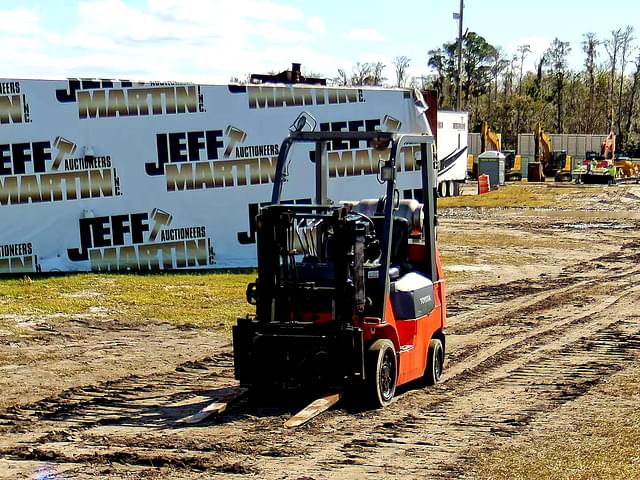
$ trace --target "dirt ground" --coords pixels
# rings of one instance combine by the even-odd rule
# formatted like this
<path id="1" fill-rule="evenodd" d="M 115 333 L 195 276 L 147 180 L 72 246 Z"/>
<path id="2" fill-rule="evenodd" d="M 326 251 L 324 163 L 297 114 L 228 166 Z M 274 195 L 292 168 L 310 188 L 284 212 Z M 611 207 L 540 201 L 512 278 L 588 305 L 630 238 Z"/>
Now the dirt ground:
<path id="1" fill-rule="evenodd" d="M 220 332 L 172 327 L 168 324 L 94 320 L 31 324 L 44 334 L 21 342 L 0 341 L 0 478 L 74 479 L 79 478 L 166 478 L 189 479 L 250 477 L 276 479 L 385 478 L 474 478 L 476 456 L 535 433 L 536 428 L 552 429 L 566 411 L 612 375 L 640 365 L 640 186 L 591 187 L 588 200 L 563 198 L 557 209 L 449 208 L 440 211 L 440 245 L 451 279 L 448 291 L 449 336 L 445 381 L 434 388 L 403 388 L 392 405 L 382 410 L 353 412 L 339 405 L 298 429 L 284 429 L 283 422 L 303 404 L 255 405 L 241 400 L 222 415 L 192 427 L 178 421 L 210 403 L 213 390 L 234 384 L 230 339 Z"/>

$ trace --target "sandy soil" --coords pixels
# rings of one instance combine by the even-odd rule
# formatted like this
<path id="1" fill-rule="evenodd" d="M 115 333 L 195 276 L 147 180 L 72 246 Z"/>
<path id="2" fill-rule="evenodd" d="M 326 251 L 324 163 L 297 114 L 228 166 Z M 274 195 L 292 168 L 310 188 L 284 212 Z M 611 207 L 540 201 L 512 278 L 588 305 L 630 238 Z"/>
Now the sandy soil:
<path id="1" fill-rule="evenodd" d="M 443 234 L 485 234 L 486 243 L 473 245 L 441 244 L 442 252 L 468 260 L 448 266 L 458 279 L 449 289 L 449 345 L 445 381 L 434 388 L 404 388 L 391 406 L 381 410 L 353 412 L 339 405 L 297 430 L 285 429 L 282 423 L 303 404 L 254 405 L 243 399 L 224 414 L 193 427 L 178 421 L 208 404 L 215 389 L 234 384 L 229 337 L 215 332 L 179 329 L 162 323 L 140 326 L 121 321 L 74 321 L 35 325 L 47 334 L 22 343 L 0 342 L 0 478 L 259 478 L 284 479 L 377 478 L 457 478 L 472 472 L 476 452 L 495 448 L 515 436 L 526 436 L 532 425 L 552 426 L 562 408 L 579 400 L 612 374 L 640 363 L 640 186 L 594 188 L 594 201 L 579 205 L 563 204 L 563 210 L 477 209 L 450 209 L 440 212 L 440 228 Z M 500 238 L 522 238 L 521 246 L 504 246 Z"/>

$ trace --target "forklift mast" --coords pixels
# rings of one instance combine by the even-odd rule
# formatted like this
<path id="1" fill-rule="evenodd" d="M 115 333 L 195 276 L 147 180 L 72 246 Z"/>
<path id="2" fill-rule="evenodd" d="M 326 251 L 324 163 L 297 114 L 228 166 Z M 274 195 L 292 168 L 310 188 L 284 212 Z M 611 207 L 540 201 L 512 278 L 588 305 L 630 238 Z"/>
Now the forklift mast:
<path id="1" fill-rule="evenodd" d="M 328 169 L 328 148 L 331 141 L 367 141 L 377 150 L 389 150 L 389 157 L 381 167 L 380 175 L 386 186 L 385 198 L 395 200 L 384 202 L 384 219 L 379 272 L 389 272 L 393 223 L 393 213 L 398 207 L 395 201 L 399 194 L 396 187 L 396 174 L 399 160 L 405 147 L 414 146 L 419 147 L 419 157 L 417 162 L 421 170 L 423 212 L 424 218 L 422 235 L 427 246 L 424 262 L 420 270 L 435 283 L 438 279 L 438 272 L 436 266 L 435 232 L 436 228 L 436 173 L 432 148 L 433 140 L 431 136 L 403 134 L 384 132 L 317 132 L 297 131 L 292 133 L 283 142 L 280 149 L 277 163 L 271 205 L 281 205 L 282 187 L 285 181 L 285 170 L 293 145 L 300 143 L 315 143 L 315 205 L 307 205 L 296 207 L 301 210 L 315 210 L 320 211 L 330 205 L 327 195 Z M 389 291 L 389 274 L 379 274 L 377 298 L 385 298 Z M 384 320 L 385 312 L 383 301 L 377 315 Z"/>

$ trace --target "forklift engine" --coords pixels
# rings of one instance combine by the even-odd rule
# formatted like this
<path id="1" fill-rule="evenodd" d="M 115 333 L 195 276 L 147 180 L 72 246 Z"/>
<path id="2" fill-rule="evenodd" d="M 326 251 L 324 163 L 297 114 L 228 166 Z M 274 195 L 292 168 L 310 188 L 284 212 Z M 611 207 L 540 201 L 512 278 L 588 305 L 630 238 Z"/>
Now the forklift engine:
<path id="1" fill-rule="evenodd" d="M 262 208 L 257 219 L 258 279 L 247 287 L 247 301 L 256 307 L 256 314 L 240 317 L 233 331 L 235 374 L 240 383 L 254 392 L 289 389 L 319 391 L 335 388 L 352 388 L 362 391 L 375 406 L 388 405 L 394 394 L 396 385 L 420 378 L 432 384 L 440 379 L 444 358 L 444 282 L 435 244 L 435 191 L 430 137 L 368 132 L 293 132 L 280 150 L 271 205 Z M 326 147 L 333 138 L 379 141 L 391 151 L 379 174 L 388 187 L 383 198 L 333 204 L 326 198 Z M 314 142 L 316 146 L 316 203 L 307 205 L 280 203 L 283 169 L 294 142 Z M 416 145 L 422 160 L 423 195 L 427 207 L 412 199 L 398 200 L 395 185 L 395 157 L 403 146 L 407 152 L 408 145 Z"/>

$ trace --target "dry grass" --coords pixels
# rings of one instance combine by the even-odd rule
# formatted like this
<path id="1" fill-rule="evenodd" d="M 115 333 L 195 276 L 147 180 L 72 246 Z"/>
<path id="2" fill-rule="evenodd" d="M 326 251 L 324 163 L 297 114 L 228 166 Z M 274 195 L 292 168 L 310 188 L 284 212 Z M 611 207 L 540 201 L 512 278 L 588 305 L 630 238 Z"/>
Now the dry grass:
<path id="1" fill-rule="evenodd" d="M 41 336 L 47 332 L 31 328 L 29 324 L 59 324 L 75 318 L 141 323 L 158 321 L 198 328 L 214 328 L 228 331 L 235 322 L 237 316 L 255 312 L 255 308 L 246 302 L 245 293 L 247 284 L 255 279 L 256 273 L 210 273 L 137 275 L 133 274 L 76 274 L 30 277 L 18 279 L 0 279 L 0 337 L 14 339 Z M 469 272 L 449 272 L 446 277 L 449 285 L 469 277 Z M 471 258 L 463 257 L 466 264 L 470 263 Z M 447 263 L 455 258 L 446 258 Z"/>
<path id="2" fill-rule="evenodd" d="M 32 337 L 37 334 L 30 328 L 26 326 L 20 325 L 12 319 L 0 319 L 0 339 L 3 337 L 7 337 L 13 339 L 19 339 Z"/>
<path id="3" fill-rule="evenodd" d="M 438 199 L 438 207 L 461 207 L 494 208 L 500 207 L 509 208 L 575 208 L 574 201 L 579 198 L 586 198 L 594 196 L 592 189 L 588 189 L 551 184 L 529 185 L 525 183 L 503 186 L 484 195 L 468 195 Z"/>
<path id="4" fill-rule="evenodd" d="M 179 325 L 209 328 L 227 328 L 235 321 L 235 317 L 253 311 L 253 307 L 247 304 L 245 297 L 246 284 L 255 279 L 255 274 L 208 273 L 139 275 L 131 274 L 122 275 L 102 274 L 75 274 L 17 279 L 0 279 L 0 318 L 18 315 L 28 318 L 57 322 L 76 317 L 103 318 L 127 321 L 166 321 Z"/>
<path id="5" fill-rule="evenodd" d="M 484 479 L 555 480 L 628 479 L 640 479 L 640 416 L 639 412 L 640 398 L 640 367 L 636 367 L 614 376 L 612 381 L 599 387 L 574 405 L 567 406 L 562 413 L 563 417 L 553 431 L 548 428 L 517 440 L 515 445 L 507 446 L 480 456 L 478 469 L 472 477 Z"/>

